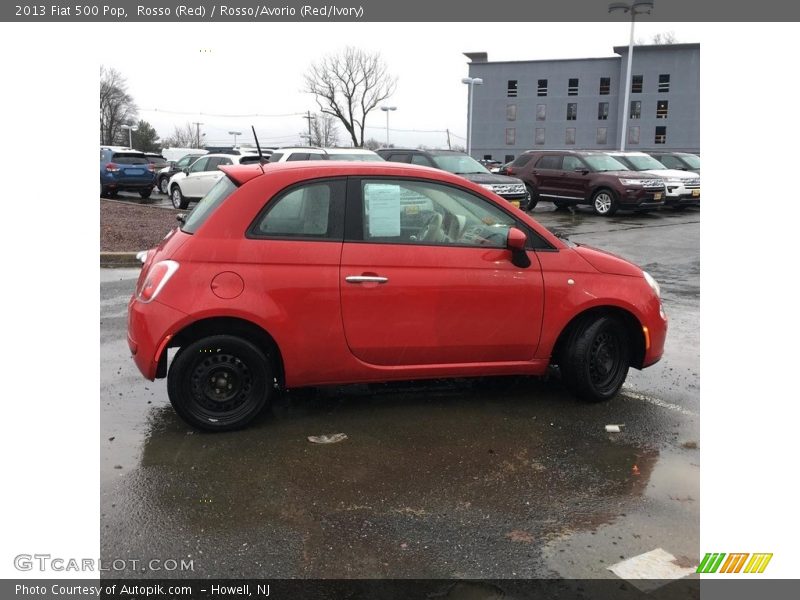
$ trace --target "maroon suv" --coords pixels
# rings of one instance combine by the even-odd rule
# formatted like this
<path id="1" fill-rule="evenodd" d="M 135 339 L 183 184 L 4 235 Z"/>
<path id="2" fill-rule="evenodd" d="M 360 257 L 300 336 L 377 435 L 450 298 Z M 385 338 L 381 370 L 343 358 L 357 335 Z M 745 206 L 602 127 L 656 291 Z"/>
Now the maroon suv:
<path id="1" fill-rule="evenodd" d="M 507 169 L 508 174 L 523 179 L 531 195 L 531 207 L 540 199 L 552 201 L 559 208 L 571 205 L 591 205 L 596 213 L 603 216 L 613 215 L 617 210 L 643 210 L 661 207 L 664 203 L 665 189 L 663 179 L 655 175 L 628 170 L 622 163 L 602 152 L 582 151 L 528 151 L 519 156 Z"/>

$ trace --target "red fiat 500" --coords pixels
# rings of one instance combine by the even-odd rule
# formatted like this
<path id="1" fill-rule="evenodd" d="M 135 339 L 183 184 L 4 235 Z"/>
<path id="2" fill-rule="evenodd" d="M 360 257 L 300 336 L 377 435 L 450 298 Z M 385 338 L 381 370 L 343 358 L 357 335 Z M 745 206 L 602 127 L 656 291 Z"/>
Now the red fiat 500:
<path id="1" fill-rule="evenodd" d="M 657 283 L 637 266 L 604 252 L 560 240 L 526 214 L 480 186 L 443 171 L 395 163 L 291 162 L 280 164 L 222 167 L 226 174 L 173 232 L 147 254 L 129 309 L 128 341 L 135 363 L 147 379 L 167 377 L 169 399 L 180 416 L 194 426 L 218 431 L 240 427 L 252 420 L 278 390 L 292 387 L 432 378 L 544 373 L 550 364 L 557 364 L 568 387 L 578 396 L 591 402 L 610 398 L 618 392 L 631 366 L 641 369 L 661 359 L 667 326 Z M 167 348 L 180 348 L 167 371 Z"/>

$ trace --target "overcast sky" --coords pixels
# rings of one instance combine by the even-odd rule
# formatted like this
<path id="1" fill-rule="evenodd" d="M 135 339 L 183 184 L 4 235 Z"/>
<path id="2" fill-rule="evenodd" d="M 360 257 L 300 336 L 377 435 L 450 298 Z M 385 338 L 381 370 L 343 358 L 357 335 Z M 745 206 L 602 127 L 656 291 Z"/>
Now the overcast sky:
<path id="1" fill-rule="evenodd" d="M 391 141 L 396 144 L 442 146 L 446 144 L 445 128 L 452 130 L 455 142 L 465 143 L 467 88 L 459 80 L 468 74 L 465 51 L 487 51 L 490 61 L 613 56 L 612 46 L 628 44 L 629 21 L 611 24 L 593 23 L 478 23 L 456 24 L 415 23 L 407 24 L 358 23 L 212 24 L 177 29 L 173 23 L 148 26 L 148 38 L 155 41 L 142 45 L 102 44 L 97 61 L 106 66 L 116 68 L 126 77 L 141 117 L 155 127 L 162 138 L 170 136 L 175 125 L 199 121 L 210 145 L 231 143 L 230 130 L 247 132 L 239 141 L 249 141 L 250 124 L 255 125 L 262 145 L 286 145 L 300 142 L 299 133 L 306 130 L 306 121 L 298 113 L 318 110 L 312 96 L 302 92 L 303 75 L 311 61 L 351 44 L 369 51 L 379 51 L 398 81 L 397 90 L 388 103 L 399 108 L 390 115 L 390 129 L 421 131 L 391 131 Z M 700 42 L 709 25 L 686 23 L 644 23 L 636 24 L 636 39 L 650 40 L 655 33 L 672 31 L 680 42 Z M 367 137 L 385 140 L 385 113 L 376 110 L 367 117 Z M 340 127 L 340 145 L 348 144 L 344 129 Z M 237 117 L 256 113 L 275 117 Z M 141 39 L 141 25 L 135 36 Z M 423 130 L 442 130 L 430 134 Z"/>

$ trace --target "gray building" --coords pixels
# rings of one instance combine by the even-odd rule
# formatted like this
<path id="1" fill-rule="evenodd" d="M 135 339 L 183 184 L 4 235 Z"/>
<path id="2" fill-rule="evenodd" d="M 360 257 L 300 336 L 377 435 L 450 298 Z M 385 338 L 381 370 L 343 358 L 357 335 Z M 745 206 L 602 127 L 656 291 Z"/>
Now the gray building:
<path id="1" fill-rule="evenodd" d="M 628 46 L 613 47 L 617 56 L 600 58 L 489 62 L 486 52 L 464 53 L 469 59 L 469 76 L 484 80 L 474 90 L 472 155 L 476 158 L 492 158 L 506 163 L 528 149 L 619 149 L 621 124 L 626 112 L 628 119 L 626 150 L 678 150 L 699 152 L 700 74 L 700 44 L 635 45 L 632 66 L 632 85 L 629 107 L 623 107 Z"/>

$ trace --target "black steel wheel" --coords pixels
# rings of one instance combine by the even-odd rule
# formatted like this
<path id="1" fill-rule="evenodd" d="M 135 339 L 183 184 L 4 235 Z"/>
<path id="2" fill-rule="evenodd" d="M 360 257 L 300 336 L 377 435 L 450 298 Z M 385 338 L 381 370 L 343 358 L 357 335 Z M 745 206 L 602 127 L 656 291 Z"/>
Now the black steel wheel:
<path id="1" fill-rule="evenodd" d="M 559 358 L 559 366 L 565 383 L 579 398 L 593 402 L 607 400 L 616 395 L 626 378 L 630 363 L 630 346 L 625 328 L 619 320 L 610 316 L 602 316 L 587 319 L 575 325 Z"/>
<path id="2" fill-rule="evenodd" d="M 263 408 L 267 402 L 272 388 L 273 375 L 269 360 L 257 346 L 239 337 L 223 335 L 204 338 L 182 348 L 173 361 L 168 374 L 168 392 L 170 400 L 177 413 L 192 426 L 208 430 L 219 431 L 241 428 L 250 422 Z"/>
<path id="3" fill-rule="evenodd" d="M 538 193 L 532 185 L 526 183 L 525 185 L 529 198 L 527 206 L 522 209 L 526 211 L 531 211 L 535 208 L 538 203 L 539 199 Z"/>

